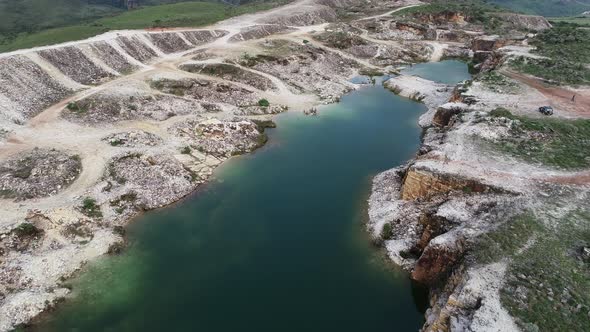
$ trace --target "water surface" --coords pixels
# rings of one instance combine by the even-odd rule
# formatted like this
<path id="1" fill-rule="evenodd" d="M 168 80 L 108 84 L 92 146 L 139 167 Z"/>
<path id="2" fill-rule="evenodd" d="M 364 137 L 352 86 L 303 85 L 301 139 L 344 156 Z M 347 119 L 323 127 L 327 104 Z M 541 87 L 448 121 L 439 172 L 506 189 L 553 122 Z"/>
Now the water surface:
<path id="1" fill-rule="evenodd" d="M 409 67 L 401 71 L 402 74 L 418 76 L 419 77 L 440 83 L 449 84 L 453 85 L 464 80 L 471 79 L 466 65 L 464 62 L 457 60 L 443 60 L 445 61 L 430 63 L 420 63 Z"/>
<path id="2" fill-rule="evenodd" d="M 406 274 L 386 263 L 381 253 L 371 246 L 363 227 L 372 175 L 402 163 L 413 156 L 419 145 L 418 117 L 426 108 L 422 105 L 399 97 L 378 85 L 367 86 L 344 97 L 340 103 L 323 108 L 317 117 L 288 113 L 277 117 L 278 129 L 269 130 L 269 143 L 253 154 L 232 159 L 221 168 L 210 183 L 191 197 L 172 207 L 145 214 L 129 226 L 130 247 L 123 255 L 106 258 L 90 266 L 73 284 L 76 297 L 64 303 L 50 320 L 39 326 L 42 331 L 274 331 L 416 331 L 423 325 L 424 291 L 414 286 Z"/>

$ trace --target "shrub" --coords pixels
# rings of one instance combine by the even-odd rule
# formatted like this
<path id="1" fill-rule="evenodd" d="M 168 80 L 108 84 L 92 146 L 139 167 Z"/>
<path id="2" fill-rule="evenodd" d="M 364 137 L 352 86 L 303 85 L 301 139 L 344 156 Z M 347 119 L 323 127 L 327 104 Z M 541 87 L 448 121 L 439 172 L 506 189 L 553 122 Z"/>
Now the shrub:
<path id="1" fill-rule="evenodd" d="M 191 150 L 190 146 L 186 146 L 181 149 L 181 154 L 190 154 L 192 152 L 192 148 Z"/>
<path id="2" fill-rule="evenodd" d="M 31 223 L 27 222 L 23 223 L 21 223 L 14 231 L 17 236 L 22 237 L 30 236 L 34 236 L 41 233 L 43 231 L 42 230 L 38 228 Z"/>
<path id="3" fill-rule="evenodd" d="M 393 229 L 390 223 L 387 223 L 383 225 L 380 236 L 382 240 L 387 240 L 392 238 L 393 234 Z"/>
<path id="4" fill-rule="evenodd" d="M 494 117 L 503 117 L 511 119 L 513 118 L 513 116 L 511 112 L 504 108 L 497 108 L 493 110 L 489 113 L 489 114 Z"/>
<path id="5" fill-rule="evenodd" d="M 83 114 L 87 112 L 88 110 L 87 108 L 82 106 L 75 102 L 71 102 L 67 104 L 66 108 L 72 112 L 80 114 Z"/>
<path id="6" fill-rule="evenodd" d="M 90 197 L 85 197 L 82 203 L 81 209 L 80 207 L 82 213 L 89 217 L 96 218 L 100 218 L 102 217 L 102 213 L 100 207 L 97 203 L 95 199 Z"/>
<path id="7" fill-rule="evenodd" d="M 112 139 L 114 140 L 110 140 L 110 142 L 109 142 L 111 146 L 119 146 L 123 144 L 124 143 L 123 140 L 119 139 Z"/>
<path id="8" fill-rule="evenodd" d="M 266 107 L 270 106 L 270 104 L 268 100 L 263 98 L 258 101 L 258 105 L 262 107 Z"/>

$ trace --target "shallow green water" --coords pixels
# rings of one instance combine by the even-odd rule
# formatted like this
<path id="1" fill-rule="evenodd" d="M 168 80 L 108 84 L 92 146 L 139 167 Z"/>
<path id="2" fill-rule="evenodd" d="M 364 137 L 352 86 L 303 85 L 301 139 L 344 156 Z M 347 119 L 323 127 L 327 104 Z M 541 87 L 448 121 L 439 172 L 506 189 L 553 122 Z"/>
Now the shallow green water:
<path id="1" fill-rule="evenodd" d="M 107 258 L 93 265 L 74 282 L 75 297 L 63 304 L 50 320 L 38 326 L 38 330 L 69 331 L 415 331 L 423 324 L 424 291 L 412 285 L 406 274 L 387 264 L 368 239 L 363 224 L 372 175 L 397 165 L 412 157 L 419 145 L 418 117 L 426 108 L 422 105 L 396 96 L 379 86 L 367 86 L 344 97 L 339 104 L 327 106 L 317 118 L 285 113 L 277 118 L 278 129 L 269 131 L 269 143 L 254 154 L 233 159 L 218 171 L 211 183 L 186 200 L 172 207 L 146 214 L 129 226 L 130 248 L 121 256 Z"/>
<path id="2" fill-rule="evenodd" d="M 466 68 L 466 63 L 456 60 L 446 60 L 441 62 L 429 63 L 420 63 L 402 70 L 402 73 L 408 75 L 414 75 L 426 79 L 441 83 L 450 84 L 454 84 L 470 78 Z"/>

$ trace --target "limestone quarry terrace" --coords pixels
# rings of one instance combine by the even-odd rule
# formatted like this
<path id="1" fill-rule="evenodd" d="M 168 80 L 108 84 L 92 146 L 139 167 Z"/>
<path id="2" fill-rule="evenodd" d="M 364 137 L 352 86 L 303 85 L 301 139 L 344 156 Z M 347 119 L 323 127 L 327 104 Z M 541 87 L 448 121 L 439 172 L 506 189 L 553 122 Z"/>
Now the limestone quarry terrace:
<path id="1" fill-rule="evenodd" d="M 574 283 L 587 272 L 584 255 L 587 239 L 576 235 L 559 247 L 551 236 L 572 225 L 583 230 L 588 217 L 579 207 L 587 206 L 587 154 L 572 147 L 571 143 L 586 139 L 586 86 L 577 87 L 578 103 L 570 104 L 571 87 L 546 87 L 536 78 L 520 74 L 513 58 L 539 59 L 549 55 L 536 53 L 527 43 L 538 32 L 551 28 L 545 18 L 492 11 L 427 5 L 414 1 L 384 1 L 368 4 L 363 1 L 305 0 L 268 12 L 234 18 L 206 28 L 114 31 L 86 40 L 0 54 L 0 192 L 6 212 L 0 222 L 1 265 L 0 278 L 0 330 L 8 330 L 35 317 L 69 293 L 63 282 L 84 264 L 104 254 L 121 251 L 125 223 L 143 211 L 163 207 L 184 198 L 209 179 L 216 167 L 232 156 L 253 151 L 267 142 L 264 128 L 273 126 L 272 115 L 288 111 L 316 113 L 318 104 L 335 102 L 360 86 L 350 82 L 358 74 L 393 75 L 383 86 L 397 94 L 425 104 L 429 110 L 418 121 L 424 131 L 423 142 L 414 161 L 375 176 L 369 206 L 369 228 L 377 243 L 386 247 L 389 256 L 417 281 L 432 286 L 425 331 L 468 328 L 515 329 L 532 324 L 552 328 L 564 320 L 542 322 L 531 312 L 549 312 L 545 293 L 527 299 L 517 294 L 532 294 L 544 277 L 526 269 L 522 261 L 529 256 L 537 264 L 562 262 L 576 267 L 573 276 L 551 281 L 553 294 L 565 279 L 570 283 L 564 314 L 584 315 L 588 304 L 583 283 Z M 406 65 L 455 57 L 465 59 L 481 74 L 465 82 L 437 83 L 425 78 L 400 74 Z M 555 119 L 539 119 L 538 105 L 554 105 Z M 537 252 L 546 244 L 553 258 L 543 263 Z M 504 248 L 500 256 L 480 244 L 489 237 L 489 245 Z M 513 226 L 522 233 L 522 241 L 503 241 L 513 235 Z M 544 265 L 542 270 L 572 270 L 570 265 L 554 268 Z M 514 294 L 499 292 L 505 283 Z M 574 253 L 559 261 L 564 252 Z M 502 258 L 511 256 L 513 266 Z"/>
<path id="2" fill-rule="evenodd" d="M 28 199 L 48 196 L 57 194 L 60 190 L 66 187 L 76 180 L 81 171 L 81 163 L 79 155 L 71 154 L 53 149 L 48 150 L 36 148 L 26 153 L 21 154 L 17 157 L 6 161 L 0 166 L 0 196 L 3 198 L 14 198 L 18 200 Z"/>

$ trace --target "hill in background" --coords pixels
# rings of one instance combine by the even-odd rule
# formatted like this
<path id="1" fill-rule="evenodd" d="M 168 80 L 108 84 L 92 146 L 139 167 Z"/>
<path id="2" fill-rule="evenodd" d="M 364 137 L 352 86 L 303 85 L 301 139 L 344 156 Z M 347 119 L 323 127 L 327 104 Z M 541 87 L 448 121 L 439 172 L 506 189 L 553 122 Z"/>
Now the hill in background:
<path id="1" fill-rule="evenodd" d="M 517 11 L 532 14 L 536 14 L 550 17 L 563 16 L 572 16 L 579 15 L 586 11 L 590 11 L 590 0 L 491 0 L 490 2 Z"/>

